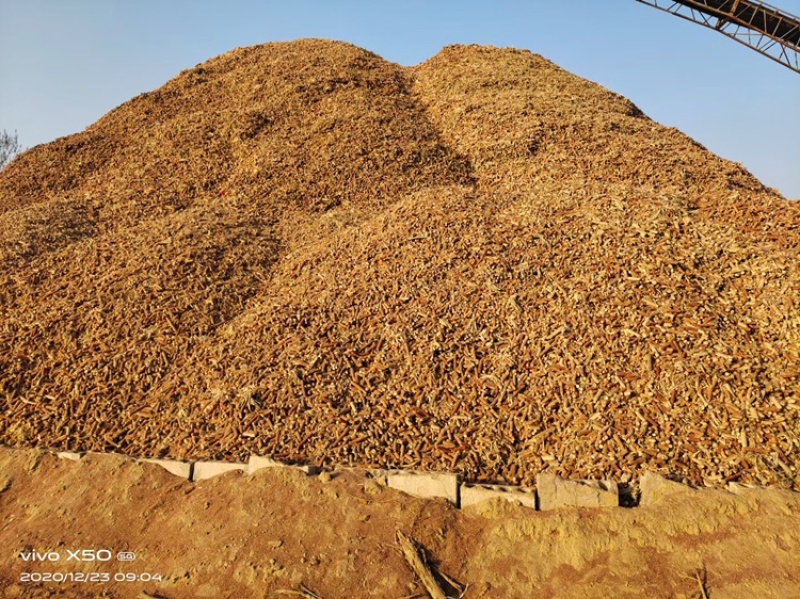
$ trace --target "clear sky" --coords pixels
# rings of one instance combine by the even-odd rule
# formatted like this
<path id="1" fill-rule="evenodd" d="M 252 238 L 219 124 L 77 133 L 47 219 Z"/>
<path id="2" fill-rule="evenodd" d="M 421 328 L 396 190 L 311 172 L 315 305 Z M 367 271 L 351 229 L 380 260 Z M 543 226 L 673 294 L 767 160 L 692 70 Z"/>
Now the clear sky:
<path id="1" fill-rule="evenodd" d="M 418 64 L 450 43 L 474 43 L 523 48 L 542 55 L 570 71 L 624 95 L 660 123 L 680 129 L 718 155 L 741 163 L 764 182 L 790 198 L 800 199 L 800 75 L 721 35 L 632 0 L 459 0 L 282 0 L 0 0 L 0 130 L 18 131 L 21 144 L 31 146 L 82 130 L 113 108 L 140 93 L 157 88 L 181 71 L 236 47 L 306 37 L 346 40 L 403 65 Z M 770 0 L 792 14 L 800 15 L 800 0 Z"/>

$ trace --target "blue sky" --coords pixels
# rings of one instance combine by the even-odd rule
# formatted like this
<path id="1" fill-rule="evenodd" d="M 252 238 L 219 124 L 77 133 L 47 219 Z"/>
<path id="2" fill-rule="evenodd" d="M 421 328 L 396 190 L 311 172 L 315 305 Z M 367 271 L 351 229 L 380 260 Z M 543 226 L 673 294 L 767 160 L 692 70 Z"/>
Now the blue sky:
<path id="1" fill-rule="evenodd" d="M 0 130 L 18 131 L 21 144 L 30 146 L 81 130 L 113 108 L 140 93 L 158 87 L 181 71 L 238 46 L 308 37 L 346 40 L 403 65 L 417 64 L 451 43 L 475 43 L 524 48 L 542 55 L 570 71 L 628 97 L 653 119 L 680 129 L 718 155 L 736 161 L 789 198 L 800 199 L 800 76 L 719 34 L 631 0 L 562 0 L 494 1 L 406 0 L 278 1 L 233 0 L 0 0 Z M 792 14 L 800 14 L 800 0 L 770 0 Z"/>

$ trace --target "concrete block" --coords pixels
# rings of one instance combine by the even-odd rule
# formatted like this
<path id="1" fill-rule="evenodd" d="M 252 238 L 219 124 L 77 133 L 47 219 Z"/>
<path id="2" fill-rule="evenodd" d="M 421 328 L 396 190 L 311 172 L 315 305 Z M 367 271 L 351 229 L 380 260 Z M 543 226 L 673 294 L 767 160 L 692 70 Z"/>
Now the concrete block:
<path id="1" fill-rule="evenodd" d="M 63 451 L 61 452 L 57 452 L 56 454 L 59 458 L 64 459 L 72 460 L 74 461 L 78 461 L 82 458 L 82 454 L 73 452 Z"/>
<path id="2" fill-rule="evenodd" d="M 428 498 L 444 498 L 457 506 L 458 498 L 459 486 L 457 474 L 442 473 L 389 472 L 386 477 L 388 487 L 396 489 L 417 497 Z"/>
<path id="3" fill-rule="evenodd" d="M 641 496 L 640 497 L 639 505 L 643 506 L 655 504 L 668 497 L 678 494 L 683 494 L 695 491 L 691 487 L 682 484 L 678 482 L 672 481 L 653 473 L 647 472 L 641 478 L 639 484 Z"/>
<path id="4" fill-rule="evenodd" d="M 260 469 L 273 467 L 292 468 L 300 470 L 308 474 L 315 474 L 318 470 L 316 467 L 308 465 L 287 465 L 267 457 L 251 455 L 248 461 L 247 468 L 247 473 L 252 474 Z"/>
<path id="5" fill-rule="evenodd" d="M 229 472 L 237 470 L 243 471 L 247 471 L 247 465 L 238 463 L 207 461 L 195 462 L 192 474 L 192 482 L 206 479 Z"/>
<path id="6" fill-rule="evenodd" d="M 536 476 L 539 510 L 547 510 L 565 507 L 619 507 L 618 485 L 612 481 L 578 481 L 562 479 L 552 474 L 543 473 Z"/>
<path id="7" fill-rule="evenodd" d="M 191 472 L 191 463 L 172 460 L 162 460 L 158 459 L 144 458 L 139 461 L 157 464 L 172 474 L 185 479 L 189 481 Z"/>
<path id="8" fill-rule="evenodd" d="M 529 488 L 500 485 L 461 485 L 460 490 L 460 505 L 462 508 L 485 501 L 497 498 L 510 502 L 514 502 L 536 510 L 537 499 L 535 490 Z"/>
<path id="9" fill-rule="evenodd" d="M 753 485 L 746 484 L 735 482 L 729 482 L 727 485 L 727 490 L 732 493 L 737 495 L 741 495 L 751 493 L 758 488 Z"/>
<path id="10" fill-rule="evenodd" d="M 271 467 L 280 467 L 284 465 L 270 458 L 254 455 L 250 455 L 247 466 L 247 473 L 251 474 L 261 469 Z"/>

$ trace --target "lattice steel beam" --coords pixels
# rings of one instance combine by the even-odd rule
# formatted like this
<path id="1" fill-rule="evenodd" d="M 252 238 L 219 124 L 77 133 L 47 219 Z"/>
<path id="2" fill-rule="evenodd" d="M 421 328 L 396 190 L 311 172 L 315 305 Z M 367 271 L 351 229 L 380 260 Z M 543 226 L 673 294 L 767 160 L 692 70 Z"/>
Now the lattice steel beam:
<path id="1" fill-rule="evenodd" d="M 636 0 L 643 3 L 717 31 L 784 65 L 800 74 L 800 18 L 766 3 L 756 0 Z"/>

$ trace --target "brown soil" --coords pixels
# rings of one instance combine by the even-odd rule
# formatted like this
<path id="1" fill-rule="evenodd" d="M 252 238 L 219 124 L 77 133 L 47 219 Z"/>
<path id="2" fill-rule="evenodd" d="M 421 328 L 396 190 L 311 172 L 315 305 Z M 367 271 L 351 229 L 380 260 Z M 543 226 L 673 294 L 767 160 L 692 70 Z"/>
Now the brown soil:
<path id="1" fill-rule="evenodd" d="M 703 592 L 713 599 L 792 598 L 800 597 L 800 496 L 784 491 L 753 490 L 741 496 L 715 490 L 687 491 L 647 507 L 539 512 L 505 503 L 490 502 L 460 511 L 443 500 L 419 500 L 381 486 L 357 472 L 340 472 L 327 482 L 290 469 L 266 469 L 249 476 L 233 473 L 194 484 L 179 479 L 156 466 L 113 456 L 89 455 L 78 463 L 30 450 L 0 450 L 0 581 L 2 598 L 78 597 L 191 599 L 202 597 L 241 599 L 289 596 L 278 592 L 306 589 L 320 597 L 426 597 L 425 592 L 398 548 L 395 534 L 400 530 L 421 545 L 441 586 L 453 596 L 466 586 L 465 598 L 700 598 Z M 24 572 L 134 574 L 161 574 L 162 582 L 56 583 L 20 584 Z M 83 563 L 67 562 L 68 550 L 135 551 L 134 562 Z M 58 551 L 61 561 L 34 565 L 21 560 L 20 553 Z M 448 587 L 446 576 L 459 586 Z"/>

